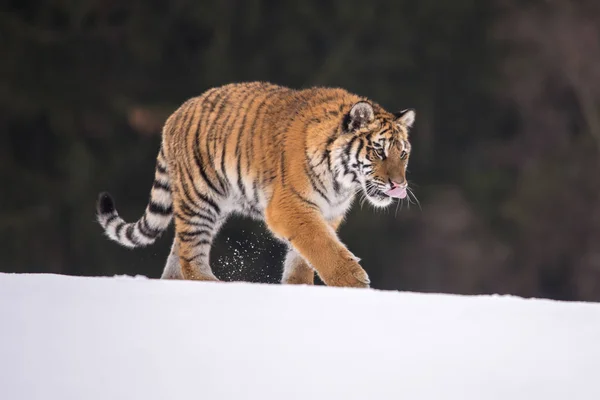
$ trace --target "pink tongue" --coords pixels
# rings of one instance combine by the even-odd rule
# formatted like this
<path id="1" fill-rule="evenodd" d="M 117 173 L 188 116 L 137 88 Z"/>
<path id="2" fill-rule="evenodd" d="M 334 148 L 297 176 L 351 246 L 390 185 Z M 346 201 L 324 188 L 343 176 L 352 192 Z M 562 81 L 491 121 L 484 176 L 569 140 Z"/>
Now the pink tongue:
<path id="1" fill-rule="evenodd" d="M 396 188 L 388 190 L 389 191 L 385 192 L 388 196 L 401 199 L 405 198 L 407 194 L 406 189 L 407 188 L 396 187 Z"/>

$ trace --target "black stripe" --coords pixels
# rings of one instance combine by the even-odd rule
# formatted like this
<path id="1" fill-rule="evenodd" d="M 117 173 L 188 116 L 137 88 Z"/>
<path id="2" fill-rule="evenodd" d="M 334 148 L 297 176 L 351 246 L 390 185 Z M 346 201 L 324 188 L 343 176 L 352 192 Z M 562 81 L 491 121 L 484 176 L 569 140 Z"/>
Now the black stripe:
<path id="1" fill-rule="evenodd" d="M 223 111 L 227 106 L 228 99 L 231 95 L 231 91 L 227 91 L 223 88 L 220 88 L 214 101 L 207 115 L 207 123 L 210 119 L 210 117 L 217 108 L 217 113 L 211 124 L 207 124 L 205 135 L 206 146 L 205 146 L 208 159 L 208 165 L 213 166 L 213 172 L 224 192 L 226 192 L 226 185 L 214 168 L 214 152 L 210 149 L 211 141 L 216 141 L 216 133 L 214 128 L 221 116 Z"/>
<path id="2" fill-rule="evenodd" d="M 133 236 L 134 226 L 133 224 L 132 224 L 128 226 L 126 230 L 126 236 L 133 244 L 138 245 L 140 244 L 138 240 L 138 239 Z"/>
<path id="3" fill-rule="evenodd" d="M 167 174 L 167 170 L 166 167 L 161 166 L 158 162 L 155 169 L 161 174 Z"/>
<path id="4" fill-rule="evenodd" d="M 216 218 L 215 218 L 209 214 L 198 213 L 193 217 L 198 218 L 204 220 L 205 220 L 214 224 L 216 224 Z"/>
<path id="5" fill-rule="evenodd" d="M 250 160 L 254 158 L 254 141 L 256 134 L 256 130 L 259 119 L 261 120 L 261 128 L 262 128 L 262 123 L 264 123 L 265 115 L 262 114 L 262 110 L 270 104 L 267 101 L 270 95 L 277 93 L 277 92 L 288 91 L 289 89 L 278 87 L 266 93 L 265 92 L 261 103 L 259 105 L 255 114 L 255 118 L 252 125 L 250 129 L 250 139 L 248 152 L 247 165 L 247 170 L 251 169 L 250 168 Z M 265 149 L 264 142 L 264 134 L 265 129 L 261 129 L 259 135 L 260 143 Z M 263 157 L 261 165 L 264 165 L 264 156 L 267 152 L 263 151 Z M 261 176 L 261 188 L 264 183 L 262 180 Z"/>
<path id="6" fill-rule="evenodd" d="M 196 210 L 192 208 L 194 205 L 194 203 L 186 203 L 185 199 L 181 199 L 184 201 L 180 201 L 180 206 L 182 210 L 182 212 L 190 217 L 194 217 L 200 215 L 201 212 L 211 217 L 213 222 L 215 222 L 218 215 L 212 210 L 208 208 L 200 209 Z"/>
<path id="7" fill-rule="evenodd" d="M 194 160 L 196 164 L 200 171 L 201 176 L 207 183 L 210 188 L 221 195 L 223 194 L 214 184 L 207 174 L 205 168 L 200 149 L 200 131 L 201 127 L 205 125 L 205 119 L 212 111 L 214 107 L 214 103 L 210 103 L 209 97 L 211 93 L 210 93 L 205 100 L 203 104 L 209 103 L 213 106 L 211 107 L 203 107 L 203 110 L 199 118 L 194 137 L 194 141 L 192 145 Z"/>
<path id="8" fill-rule="evenodd" d="M 311 167 L 314 168 L 319 167 L 323 162 L 328 161 L 328 158 L 330 151 L 329 147 L 330 143 L 328 142 L 325 147 L 324 151 L 322 152 L 321 159 L 315 164 L 312 163 L 312 159 L 310 162 Z M 332 169 L 329 166 L 328 165 L 328 170 Z"/>
<path id="9" fill-rule="evenodd" d="M 380 135 L 383 135 L 391 130 L 391 128 L 389 127 L 384 128 L 382 131 L 381 131 L 376 134 Z M 384 141 L 387 139 L 383 138 L 385 139 L 381 139 L 379 140 L 384 140 Z"/>
<path id="10" fill-rule="evenodd" d="M 190 104 L 189 108 L 187 110 L 189 118 L 190 119 L 186 118 L 184 126 L 183 133 L 187 134 L 189 131 L 191 127 L 192 123 L 194 119 L 195 110 L 197 106 L 197 104 L 196 99 L 193 99 L 193 100 Z"/>
<path id="11" fill-rule="evenodd" d="M 193 120 L 194 111 L 193 113 L 194 101 L 198 99 L 192 99 L 188 100 L 189 103 L 186 108 L 181 111 L 185 114 L 184 116 L 182 124 L 183 129 L 182 134 L 184 137 L 188 135 L 187 134 Z M 181 180 L 181 164 L 186 162 L 184 160 L 178 160 L 177 167 L 179 171 L 179 176 Z M 160 214 L 162 212 L 157 212 Z M 172 212 L 172 208 L 170 213 Z M 152 197 L 151 200 L 152 203 Z"/>
<path id="12" fill-rule="evenodd" d="M 179 165 L 178 168 L 181 187 L 183 189 L 181 193 L 181 203 L 189 208 L 191 212 L 194 212 L 196 208 L 197 202 L 192 198 L 190 190 L 187 181 L 188 178 L 193 187 L 193 181 L 189 172 L 183 165 Z M 202 208 L 197 208 L 200 210 Z"/>
<path id="13" fill-rule="evenodd" d="M 242 136 L 246 129 L 246 125 L 249 112 L 251 112 L 255 101 L 259 96 L 257 92 L 253 92 L 254 97 L 251 99 L 247 108 L 247 112 L 245 112 L 238 131 L 238 135 L 236 141 L 235 154 L 236 158 L 237 182 L 237 186 L 241 193 L 244 198 L 246 198 L 246 191 L 242 181 L 241 172 L 241 140 Z M 249 169 L 249 161 L 248 166 L 246 173 Z M 250 141 L 252 141 L 252 137 L 250 137 Z"/>
<path id="14" fill-rule="evenodd" d="M 238 146 L 236 150 L 236 162 L 237 182 L 237 186 L 243 198 L 246 199 L 247 197 L 246 190 L 242 180 L 241 173 L 241 153 L 239 150 L 239 143 Z"/>
<path id="15" fill-rule="evenodd" d="M 214 224 L 210 224 L 202 222 L 196 222 L 189 220 L 185 220 L 184 218 L 185 223 L 188 225 L 200 228 L 205 228 L 211 230 L 215 229 L 214 228 Z"/>
<path id="16" fill-rule="evenodd" d="M 230 109 L 231 105 L 230 98 L 235 94 L 236 90 L 235 86 L 231 86 L 227 88 L 227 96 L 222 105 L 219 109 L 216 116 L 215 121 L 217 124 L 212 130 L 212 154 L 213 160 L 216 159 L 217 151 L 217 147 L 223 124 L 220 122 L 222 118 L 224 113 Z M 214 169 L 218 177 L 218 175 L 216 166 Z M 228 113 L 226 118 L 232 114 Z M 210 164 L 214 165 L 214 162 Z"/>
<path id="17" fill-rule="evenodd" d="M 175 211 L 174 214 L 173 214 L 176 220 L 180 220 L 186 223 L 188 223 L 189 219 L 185 218 L 188 217 L 188 216 L 177 211 Z"/>
<path id="18" fill-rule="evenodd" d="M 149 212 L 153 214 L 157 214 L 165 216 L 171 215 L 172 213 L 172 207 L 171 205 L 167 206 L 165 206 L 159 203 L 157 203 L 151 200 L 148 206 L 148 208 Z"/>
<path id="19" fill-rule="evenodd" d="M 357 178 L 357 176 L 355 172 L 350 170 L 345 167 L 344 169 L 345 175 L 351 175 L 353 184 L 354 183 L 358 183 L 359 182 Z"/>
<path id="20" fill-rule="evenodd" d="M 195 239 L 191 239 L 187 242 L 192 244 L 191 245 L 191 246 L 196 247 L 204 245 L 209 245 L 213 242 L 206 239 L 201 238 L 197 238 Z M 183 240 L 181 241 L 186 241 L 184 240 Z"/>
<path id="21" fill-rule="evenodd" d="M 113 221 L 118 218 L 118 216 L 117 214 L 113 214 L 109 216 L 105 222 L 105 226 L 107 226 Z"/>
<path id="22" fill-rule="evenodd" d="M 185 186 L 180 199 L 180 206 L 186 215 L 192 216 L 196 215 L 198 211 L 202 210 L 202 208 L 196 209 L 197 202 L 190 198 L 191 195 L 188 189 L 186 184 Z"/>
<path id="23" fill-rule="evenodd" d="M 209 245 L 213 242 L 210 240 L 202 238 L 199 239 L 194 236 L 195 237 L 186 237 L 188 236 L 182 237 L 179 233 L 178 235 L 178 239 L 183 242 L 189 243 L 190 242 L 194 242 L 193 244 L 194 246 Z"/>
<path id="24" fill-rule="evenodd" d="M 348 163 L 350 158 L 350 153 L 352 149 L 354 142 L 360 138 L 355 136 L 349 142 L 344 149 L 344 156 L 342 160 L 342 166 L 344 171 L 344 175 L 352 175 L 352 182 L 357 184 L 358 180 L 355 172 L 350 170 L 348 167 Z M 334 182 L 334 188 L 337 194 L 339 192 L 340 188 L 339 184 L 336 179 Z M 362 145 L 362 141 L 358 141 L 361 143 Z"/>
<path id="25" fill-rule="evenodd" d="M 242 181 L 241 172 L 241 139 L 242 135 L 246 129 L 246 123 L 249 112 L 251 112 L 256 100 L 260 97 L 260 94 L 265 94 L 265 97 L 263 101 L 258 107 L 256 111 L 256 115 L 253 115 L 254 119 L 249 134 L 249 141 L 248 146 L 246 149 L 246 173 L 249 173 L 250 169 L 251 152 L 248 147 L 253 147 L 254 131 L 259 116 L 259 112 L 265 103 L 265 101 L 270 94 L 283 90 L 281 87 L 275 87 L 260 93 L 255 92 L 251 94 L 255 96 L 250 101 L 240 127 L 237 138 L 235 151 L 237 166 L 237 185 L 244 198 L 246 198 L 246 191 Z M 248 96 L 247 100 L 251 96 Z"/>
<path id="26" fill-rule="evenodd" d="M 286 187 L 286 178 L 285 173 L 286 175 L 285 162 L 285 149 L 282 148 L 281 150 L 280 157 L 280 173 L 282 186 Z"/>
<path id="27" fill-rule="evenodd" d="M 353 144 L 359 137 L 354 137 L 347 146 L 344 150 L 345 157 L 342 161 L 342 166 L 344 171 L 344 175 L 352 175 L 352 183 L 359 183 L 355 172 L 349 169 L 348 164 L 350 160 L 350 154 Z M 358 152 L 364 145 L 363 140 L 359 140 Z M 356 159 L 358 153 L 355 151 Z"/>
<path id="28" fill-rule="evenodd" d="M 359 139 L 358 138 L 357 136 L 353 136 L 349 142 L 344 149 L 344 154 L 346 158 L 349 158 L 352 147 L 355 141 Z"/>
<path id="29" fill-rule="evenodd" d="M 319 210 L 319 208 L 317 204 L 306 198 L 292 187 L 290 187 L 292 193 L 302 201 L 312 207 L 318 210 Z"/>
<path id="30" fill-rule="evenodd" d="M 331 203 L 325 193 L 327 190 L 323 182 L 316 172 L 313 168 L 312 161 L 313 156 L 309 154 L 307 143 L 307 135 L 304 140 L 305 165 L 304 166 L 305 172 L 309 177 L 312 186 L 315 191 L 329 203 Z M 306 124 L 305 127 L 307 130 L 308 126 L 315 120 L 311 120 L 311 122 Z M 317 164 L 317 166 L 321 164 L 324 158 Z M 327 147 L 329 143 L 329 138 L 328 138 L 326 146 Z"/>
<path id="31" fill-rule="evenodd" d="M 225 109 L 228 107 L 229 99 L 232 95 L 233 89 L 229 88 L 223 88 L 224 94 L 219 100 L 221 100 L 218 104 L 218 108 L 214 119 L 212 123 L 208 129 L 207 136 L 207 153 L 209 157 L 209 164 L 214 166 L 214 161 L 216 149 L 216 141 L 219 129 L 217 129 L 215 124 L 219 124 L 219 121 Z M 212 140 L 213 144 L 213 149 L 210 148 Z M 219 179 L 220 180 L 219 174 L 215 174 Z M 214 170 L 216 171 L 216 167 Z"/>
<path id="32" fill-rule="evenodd" d="M 156 169 L 157 171 L 162 174 L 166 174 L 167 172 L 166 158 L 164 152 L 164 147 L 161 143 L 161 145 L 158 157 L 157 156 Z"/>
<path id="33" fill-rule="evenodd" d="M 221 210 L 219 206 L 212 200 L 203 194 L 199 192 L 196 191 L 197 196 L 204 202 L 211 206 L 216 212 L 218 214 L 222 213 L 221 212 Z"/>
<path id="34" fill-rule="evenodd" d="M 309 154 L 307 142 L 308 135 L 305 135 L 303 144 L 305 157 L 305 166 L 304 164 L 305 173 L 308 175 L 314 190 L 329 203 L 327 196 L 323 193 L 326 189 L 323 183 L 320 178 L 317 174 L 312 168 L 312 161 L 313 155 Z M 317 122 L 319 124 L 320 120 L 313 118 L 305 124 L 304 128 L 305 132 L 311 124 Z M 318 185 L 315 183 L 318 182 Z"/>
<path id="35" fill-rule="evenodd" d="M 258 183 L 256 179 L 253 182 L 253 198 L 256 205 L 260 205 L 260 201 L 258 197 Z"/>
<path id="36" fill-rule="evenodd" d="M 247 100 L 252 96 L 257 94 L 250 89 L 247 85 L 241 93 L 244 96 L 238 101 L 236 103 L 230 111 L 223 125 L 223 129 L 221 135 L 223 138 L 222 152 L 221 163 L 221 172 L 226 180 L 229 181 L 226 171 L 225 165 L 225 161 L 227 154 L 227 142 L 232 131 L 239 117 L 240 111 L 244 105 Z M 233 120 L 229 127 L 228 124 L 230 119 L 233 114 Z"/>
<path id="37" fill-rule="evenodd" d="M 144 215 L 141 220 L 136 224 L 138 224 L 138 228 L 141 234 L 146 237 L 150 239 L 153 239 L 160 235 L 162 231 L 159 229 L 152 228 L 148 225 L 148 221 L 146 219 Z"/>
<path id="38" fill-rule="evenodd" d="M 119 241 L 122 241 L 121 232 L 123 228 L 127 225 L 123 220 L 122 223 L 121 221 L 117 227 L 116 226 L 115 233 Z"/>
<path id="39" fill-rule="evenodd" d="M 255 206 L 251 204 L 246 204 L 244 208 L 247 211 L 251 211 L 249 212 L 253 213 L 257 215 L 261 215 L 262 214 L 260 210 Z"/>
<path id="40" fill-rule="evenodd" d="M 329 171 L 332 172 L 331 157 L 331 150 L 330 148 L 334 142 L 337 137 L 337 130 L 336 130 L 333 135 L 330 136 L 327 140 L 323 158 L 327 161 L 327 166 Z M 318 165 L 322 162 L 320 162 L 316 165 Z"/>
<path id="41" fill-rule="evenodd" d="M 326 194 L 328 193 L 328 189 L 325 184 L 326 180 L 321 176 L 323 175 L 319 173 L 313 169 L 311 169 L 312 173 L 313 174 L 315 179 L 320 185 L 321 190 Z M 330 172 L 331 171 L 326 171 L 327 174 L 332 175 Z"/>
<path id="42" fill-rule="evenodd" d="M 224 188 L 219 189 L 208 176 L 205 168 L 200 149 L 200 137 L 199 139 L 203 115 L 201 117 L 196 130 L 193 146 L 192 146 L 194 161 L 199 170 L 200 174 L 202 178 L 207 184 L 209 188 L 221 196 L 225 195 L 224 194 Z"/>
<path id="43" fill-rule="evenodd" d="M 188 135 L 192 126 L 193 120 L 194 122 L 194 117 L 197 106 L 197 102 L 195 101 L 190 104 L 190 106 L 188 109 L 188 114 L 189 118 L 186 118 L 184 125 L 183 132 L 184 142 L 188 137 Z M 182 164 L 187 165 L 187 160 L 186 158 L 182 158 L 179 163 Z"/>
<path id="44" fill-rule="evenodd" d="M 193 218 L 196 214 L 196 212 L 190 208 L 182 201 L 179 202 L 179 207 L 184 215 L 190 218 Z M 176 215 L 181 218 L 182 216 L 178 214 Z"/>
<path id="45" fill-rule="evenodd" d="M 240 105 L 236 102 L 237 103 L 230 104 L 227 115 L 224 122 L 218 126 L 220 128 L 217 132 L 218 138 L 222 140 L 222 144 L 220 147 L 219 152 L 221 157 L 220 164 L 220 172 L 225 181 L 229 184 L 229 181 L 225 172 L 225 165 L 226 151 L 228 134 L 228 124 L 230 119 L 232 115 L 239 110 Z M 216 146 L 216 140 L 215 143 L 215 156 L 217 151 Z M 233 88 L 232 91 L 236 91 Z M 217 175 L 219 172 L 217 170 Z"/>
<path id="46" fill-rule="evenodd" d="M 215 108 L 218 100 L 220 100 L 220 96 L 222 91 L 221 88 L 213 88 L 205 93 L 201 103 L 202 111 L 199 118 L 199 123 L 202 127 L 208 124 L 208 120 L 212 112 Z M 214 94 L 216 94 L 214 98 L 210 97 Z"/>
<path id="47" fill-rule="evenodd" d="M 209 236 L 207 237 L 212 238 L 212 233 L 208 231 L 204 230 L 197 230 L 193 231 L 181 231 L 177 233 L 178 237 L 181 241 L 188 242 L 190 242 L 196 240 L 197 236 L 204 235 Z"/>
<path id="48" fill-rule="evenodd" d="M 187 169 L 184 170 L 189 179 L 193 190 L 195 195 L 202 201 L 207 204 L 215 210 L 217 214 L 221 214 L 221 210 L 217 203 L 212 200 L 204 194 L 199 191 L 193 183 L 193 179 L 192 179 L 191 175 Z M 187 187 L 187 184 L 182 180 L 186 194 L 191 200 L 191 197 Z"/>
<path id="49" fill-rule="evenodd" d="M 212 232 L 210 230 L 202 229 L 195 229 L 197 230 L 187 231 L 180 231 L 179 230 L 178 235 L 188 236 L 187 237 L 202 235 L 205 235 L 212 236 Z"/>
<path id="50" fill-rule="evenodd" d="M 203 258 L 208 256 L 206 253 L 202 252 L 201 253 L 197 253 L 197 254 L 191 257 L 187 257 L 180 255 L 181 258 L 185 261 L 189 263 L 199 258 Z"/>
<path id="51" fill-rule="evenodd" d="M 355 176 L 354 172 L 350 170 L 347 164 L 345 163 L 342 164 L 344 175 L 353 175 Z"/>
<path id="52" fill-rule="evenodd" d="M 213 164 L 212 156 L 210 150 L 211 130 L 217 120 L 217 115 L 215 114 L 212 123 L 210 120 L 216 109 L 223 106 L 223 103 L 226 99 L 226 93 L 222 87 L 215 91 L 215 95 L 214 99 L 210 100 L 207 99 L 210 105 L 207 110 L 207 113 L 201 117 L 200 123 L 205 125 L 204 137 L 205 141 L 205 153 L 208 158 L 208 162 L 207 164 L 212 166 Z"/>
<path id="53" fill-rule="evenodd" d="M 319 188 L 315 182 L 315 178 L 316 177 L 313 177 L 314 174 L 310 172 L 307 165 L 305 165 L 305 171 L 307 175 L 308 176 L 312 187 L 314 191 L 315 191 L 324 199 L 330 204 L 330 201 L 324 192 Z M 320 183 L 321 183 L 319 179 L 317 178 L 316 178 L 319 182 Z"/>
<path id="54" fill-rule="evenodd" d="M 357 150 L 355 152 L 355 159 L 359 160 L 360 152 L 363 149 L 364 145 L 364 141 L 362 140 L 360 140 L 359 143 Z"/>
<path id="55" fill-rule="evenodd" d="M 179 122 L 179 119 L 184 119 L 181 123 L 181 133 L 184 134 L 189 130 L 189 125 L 191 124 L 191 120 L 193 120 L 193 115 L 194 99 L 190 99 L 187 103 L 185 108 L 182 108 L 182 111 L 181 111 L 183 115 L 176 121 Z"/>
<path id="56" fill-rule="evenodd" d="M 189 219 L 184 218 L 184 216 L 180 214 L 176 214 L 177 217 L 186 222 L 193 218 L 198 218 L 209 222 L 215 225 L 216 221 L 216 217 L 206 213 L 195 212 L 185 204 L 181 201 L 180 208 L 181 206 L 181 211 L 185 216 L 189 218 Z"/>
<path id="57" fill-rule="evenodd" d="M 165 191 L 170 192 L 170 184 L 168 183 L 164 183 L 157 180 L 154 180 L 153 185 L 152 187 L 155 189 L 161 189 Z"/>
<path id="58" fill-rule="evenodd" d="M 338 195 L 340 191 L 340 186 L 338 181 L 337 180 L 335 176 L 334 175 L 333 186 L 334 190 Z"/>

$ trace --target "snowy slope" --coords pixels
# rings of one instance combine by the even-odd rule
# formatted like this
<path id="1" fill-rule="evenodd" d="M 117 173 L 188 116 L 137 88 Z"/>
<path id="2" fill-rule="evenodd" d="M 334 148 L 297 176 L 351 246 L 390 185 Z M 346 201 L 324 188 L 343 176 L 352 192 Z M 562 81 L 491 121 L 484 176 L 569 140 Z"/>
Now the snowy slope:
<path id="1" fill-rule="evenodd" d="M 226 283 L 167 282 L 140 278 L 81 278 L 50 275 L 0 275 L 0 399 L 108 400 L 113 399 L 336 399 L 600 399 L 600 304 L 568 303 L 510 297 L 430 295 L 369 290 Z"/>

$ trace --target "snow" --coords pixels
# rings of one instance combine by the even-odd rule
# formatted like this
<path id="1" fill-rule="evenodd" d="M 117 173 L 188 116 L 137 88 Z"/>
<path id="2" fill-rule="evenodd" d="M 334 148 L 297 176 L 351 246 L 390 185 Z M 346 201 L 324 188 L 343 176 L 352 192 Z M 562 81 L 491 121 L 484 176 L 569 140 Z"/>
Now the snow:
<path id="1" fill-rule="evenodd" d="M 392 399 L 600 399 L 600 304 L 550 301 L 503 296 L 465 296 L 388 292 L 371 290 L 233 283 L 208 283 L 151 280 L 141 277 L 89 278 L 48 275 L 0 274 L 0 398 L 9 400 L 68 399 Z"/>

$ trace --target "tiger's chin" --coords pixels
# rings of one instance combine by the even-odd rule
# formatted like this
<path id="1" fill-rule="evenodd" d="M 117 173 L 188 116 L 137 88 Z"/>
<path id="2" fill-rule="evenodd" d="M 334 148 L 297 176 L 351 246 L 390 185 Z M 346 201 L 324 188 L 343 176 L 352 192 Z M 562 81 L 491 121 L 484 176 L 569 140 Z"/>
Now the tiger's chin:
<path id="1" fill-rule="evenodd" d="M 381 191 L 379 191 L 368 193 L 364 190 L 367 200 L 375 207 L 380 208 L 384 208 L 388 206 L 393 202 L 393 198 Z"/>

